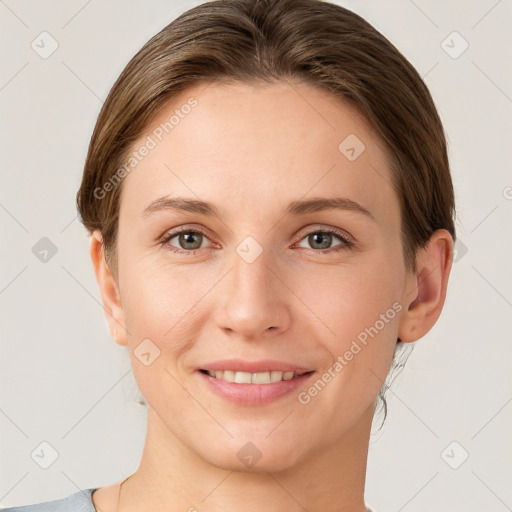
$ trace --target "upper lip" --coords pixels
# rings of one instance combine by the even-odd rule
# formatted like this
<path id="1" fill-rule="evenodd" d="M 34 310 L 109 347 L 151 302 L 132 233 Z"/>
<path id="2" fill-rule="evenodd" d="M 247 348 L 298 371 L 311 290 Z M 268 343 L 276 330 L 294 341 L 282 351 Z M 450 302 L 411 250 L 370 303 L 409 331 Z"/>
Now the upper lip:
<path id="1" fill-rule="evenodd" d="M 291 363 L 274 360 L 249 361 L 238 359 L 227 359 L 225 360 L 219 360 L 205 364 L 198 369 L 216 371 L 230 371 L 252 373 L 260 373 L 270 371 L 276 371 L 300 373 L 305 373 L 313 370 L 309 368 Z"/>

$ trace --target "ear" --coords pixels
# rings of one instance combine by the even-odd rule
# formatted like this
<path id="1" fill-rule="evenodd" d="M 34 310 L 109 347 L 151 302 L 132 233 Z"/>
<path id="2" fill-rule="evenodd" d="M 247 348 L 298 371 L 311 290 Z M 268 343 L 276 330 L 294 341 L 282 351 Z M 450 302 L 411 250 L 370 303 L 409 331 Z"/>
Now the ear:
<path id="1" fill-rule="evenodd" d="M 398 332 L 400 340 L 404 342 L 415 342 L 429 332 L 440 316 L 445 300 L 448 281 L 453 259 L 453 240 L 448 230 L 442 229 L 434 232 L 426 247 L 417 252 L 417 271 L 410 275 L 404 300 L 404 311 L 401 317 Z"/>
<path id="2" fill-rule="evenodd" d="M 127 346 L 127 341 L 124 314 L 122 306 L 117 282 L 113 274 L 105 261 L 102 236 L 100 230 L 96 230 L 91 234 L 90 247 L 90 254 L 102 299 L 105 315 L 111 336 L 115 342 L 122 346 Z"/>

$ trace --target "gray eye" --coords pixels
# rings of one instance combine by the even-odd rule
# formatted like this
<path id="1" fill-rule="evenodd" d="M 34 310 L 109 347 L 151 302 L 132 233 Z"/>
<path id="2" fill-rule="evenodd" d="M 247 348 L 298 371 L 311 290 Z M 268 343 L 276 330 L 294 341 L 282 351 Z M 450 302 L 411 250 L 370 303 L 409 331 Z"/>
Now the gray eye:
<path id="1" fill-rule="evenodd" d="M 175 238 L 178 238 L 179 248 L 193 250 L 201 248 L 202 243 L 203 239 L 203 235 L 200 233 L 192 231 L 185 231 L 178 234 L 171 238 L 169 241 Z"/>
<path id="2" fill-rule="evenodd" d="M 334 239 L 337 239 L 341 241 L 341 243 L 337 245 L 342 245 L 346 242 L 339 236 L 334 233 L 319 231 L 314 231 L 303 238 L 299 244 L 300 247 L 310 248 L 318 250 L 323 250 L 335 247 L 335 245 L 333 246 Z M 302 245 L 305 240 L 310 247 Z"/>
<path id="3" fill-rule="evenodd" d="M 329 248 L 332 242 L 332 238 L 333 238 L 331 234 L 318 232 L 319 233 L 313 233 L 308 236 L 308 241 L 314 249 L 325 249 Z"/>

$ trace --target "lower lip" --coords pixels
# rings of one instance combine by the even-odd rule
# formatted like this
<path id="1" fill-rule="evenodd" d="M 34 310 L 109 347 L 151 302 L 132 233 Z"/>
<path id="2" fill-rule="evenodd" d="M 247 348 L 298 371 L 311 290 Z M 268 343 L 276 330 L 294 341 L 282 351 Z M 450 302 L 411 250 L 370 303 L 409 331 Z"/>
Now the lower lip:
<path id="1" fill-rule="evenodd" d="M 223 398 L 241 405 L 262 405 L 270 403 L 292 392 L 301 386 L 310 379 L 314 372 L 307 373 L 289 380 L 283 380 L 268 384 L 251 384 L 231 383 L 224 380 L 212 377 L 200 371 L 196 371 L 210 389 Z"/>

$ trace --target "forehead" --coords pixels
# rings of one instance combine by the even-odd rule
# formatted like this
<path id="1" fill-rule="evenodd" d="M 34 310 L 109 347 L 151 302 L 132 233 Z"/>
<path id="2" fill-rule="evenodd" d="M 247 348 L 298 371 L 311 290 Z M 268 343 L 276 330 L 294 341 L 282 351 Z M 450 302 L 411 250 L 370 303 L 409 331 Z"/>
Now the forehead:
<path id="1" fill-rule="evenodd" d="M 287 203 L 307 195 L 325 196 L 335 192 L 379 209 L 396 211 L 398 200 L 392 187 L 387 150 L 381 138 L 355 109 L 326 91 L 302 84 L 277 83 L 261 85 L 202 83 L 179 93 L 164 106 L 143 135 L 132 146 L 132 151 L 139 151 L 145 145 L 149 147 L 124 180 L 121 207 L 130 213 L 142 212 L 149 202 L 165 195 L 187 196 L 220 203 L 220 208 L 240 207 L 261 209 L 263 205 Z"/>

